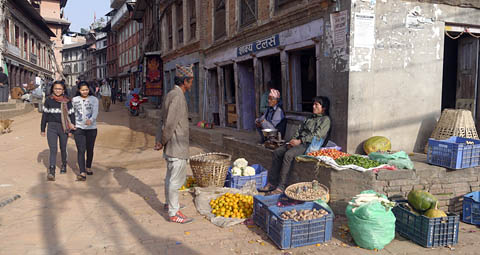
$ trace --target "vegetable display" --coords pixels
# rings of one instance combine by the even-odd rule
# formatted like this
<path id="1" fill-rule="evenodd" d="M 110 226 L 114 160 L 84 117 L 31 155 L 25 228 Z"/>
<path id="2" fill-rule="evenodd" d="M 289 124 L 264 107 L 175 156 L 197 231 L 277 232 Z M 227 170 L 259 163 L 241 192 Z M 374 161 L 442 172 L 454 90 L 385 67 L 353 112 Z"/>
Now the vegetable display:
<path id="1" fill-rule="evenodd" d="M 283 212 L 280 217 L 285 220 L 293 220 L 297 222 L 300 221 L 310 220 L 317 219 L 321 218 L 329 214 L 328 213 L 328 212 L 322 209 L 317 210 L 316 208 L 309 210 L 303 210 L 297 211 L 295 208 L 290 211 Z"/>
<path id="2" fill-rule="evenodd" d="M 256 173 L 255 169 L 253 167 L 249 166 L 248 165 L 248 161 L 247 161 L 243 158 L 238 158 L 238 159 L 234 161 L 232 170 L 231 171 L 232 175 L 235 176 L 254 176 Z"/>
<path id="3" fill-rule="evenodd" d="M 349 203 L 349 205 L 353 206 L 352 212 L 356 212 L 354 211 L 359 207 L 372 202 L 378 202 L 384 206 L 386 208 L 390 208 L 394 207 L 396 203 L 391 201 L 384 197 L 376 193 L 363 193 L 356 195 Z"/>
<path id="4" fill-rule="evenodd" d="M 408 202 L 415 210 L 422 212 L 424 212 L 435 207 L 437 200 L 433 195 L 426 191 L 422 190 L 411 190 L 407 196 Z"/>
<path id="5" fill-rule="evenodd" d="M 214 215 L 229 218 L 239 218 L 244 219 L 250 217 L 253 211 L 253 197 L 248 195 L 237 194 L 229 193 L 225 193 L 225 194 L 217 198 L 210 201 L 210 205 L 213 211 L 211 211 Z"/>
<path id="6" fill-rule="evenodd" d="M 389 139 L 385 137 L 381 136 L 375 136 L 370 138 L 366 141 L 365 142 L 363 146 L 364 150 L 367 155 L 372 152 L 383 152 L 390 151 L 391 149 L 391 143 Z"/>
<path id="7" fill-rule="evenodd" d="M 293 184 L 287 187 L 285 191 L 285 195 L 290 198 L 295 200 L 304 201 L 311 201 L 315 200 L 320 199 L 328 194 L 324 187 L 316 180 L 311 181 L 313 182 L 306 182 Z"/>
<path id="8" fill-rule="evenodd" d="M 361 156 L 355 155 L 349 155 L 351 156 L 343 157 L 339 158 L 335 160 L 338 165 L 356 165 L 362 167 L 366 169 L 377 167 L 381 165 L 381 163 L 377 161 L 371 160 L 367 158 Z"/>
<path id="9" fill-rule="evenodd" d="M 447 217 L 447 214 L 443 211 L 438 209 L 437 207 L 438 201 L 435 205 L 435 207 L 426 211 L 424 215 L 429 218 Z"/>
<path id="10" fill-rule="evenodd" d="M 315 157 L 320 156 L 327 156 L 332 158 L 335 160 L 341 157 L 349 156 L 351 155 L 346 153 L 336 150 L 338 149 L 323 149 L 309 153 L 306 155 Z"/>

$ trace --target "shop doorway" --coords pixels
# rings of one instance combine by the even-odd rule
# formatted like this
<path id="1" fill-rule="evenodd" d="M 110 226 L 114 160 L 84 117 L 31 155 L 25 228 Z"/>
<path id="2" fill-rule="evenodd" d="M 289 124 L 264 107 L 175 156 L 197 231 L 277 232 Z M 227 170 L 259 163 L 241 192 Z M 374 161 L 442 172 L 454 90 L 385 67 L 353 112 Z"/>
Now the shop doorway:
<path id="1" fill-rule="evenodd" d="M 224 101 L 226 126 L 234 128 L 238 127 L 237 126 L 237 122 L 238 116 L 237 118 L 236 103 L 236 91 L 235 87 L 234 68 L 232 63 L 223 67 L 224 93 L 223 91 Z"/>
<path id="2" fill-rule="evenodd" d="M 253 60 L 248 60 L 238 64 L 238 87 L 240 92 L 239 96 L 240 100 L 240 111 L 237 111 L 241 116 L 242 123 L 241 128 L 247 130 L 255 130 L 256 107 L 255 94 L 254 71 L 253 64 Z"/>
<path id="3" fill-rule="evenodd" d="M 445 38 L 444 57 L 442 91 L 442 110 L 446 108 L 465 109 L 471 111 L 477 127 L 479 128 L 480 113 L 479 92 L 479 81 L 480 39 L 467 34 L 453 33 L 449 33 Z"/>
<path id="4" fill-rule="evenodd" d="M 299 112 L 312 112 L 313 108 L 312 104 L 312 100 L 316 95 L 316 60 L 315 47 L 293 52 L 290 53 L 290 76 L 292 88 L 291 92 L 292 96 L 292 100 L 293 110 Z"/>

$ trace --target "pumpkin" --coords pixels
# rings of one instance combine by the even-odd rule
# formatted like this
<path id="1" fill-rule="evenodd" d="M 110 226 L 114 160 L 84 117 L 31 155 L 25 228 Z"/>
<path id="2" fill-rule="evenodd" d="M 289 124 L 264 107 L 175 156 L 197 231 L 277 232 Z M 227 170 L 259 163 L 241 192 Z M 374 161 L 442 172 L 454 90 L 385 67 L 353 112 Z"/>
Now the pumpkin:
<path id="1" fill-rule="evenodd" d="M 363 146 L 364 150 L 367 155 L 372 152 L 383 152 L 390 151 L 391 149 L 391 143 L 389 139 L 385 137 L 381 136 L 374 136 L 365 141 Z"/>
<path id="2" fill-rule="evenodd" d="M 435 207 L 433 209 L 429 209 L 429 210 L 425 212 L 424 216 L 429 217 L 427 218 L 432 218 L 447 217 L 447 214 L 443 211 L 438 209 L 437 207 L 438 201 L 436 204 L 435 202 Z"/>
<path id="3" fill-rule="evenodd" d="M 436 203 L 437 203 L 437 200 L 433 195 L 426 191 L 422 190 L 413 190 L 409 192 L 408 197 L 408 203 L 416 210 L 422 212 L 434 208 Z"/>

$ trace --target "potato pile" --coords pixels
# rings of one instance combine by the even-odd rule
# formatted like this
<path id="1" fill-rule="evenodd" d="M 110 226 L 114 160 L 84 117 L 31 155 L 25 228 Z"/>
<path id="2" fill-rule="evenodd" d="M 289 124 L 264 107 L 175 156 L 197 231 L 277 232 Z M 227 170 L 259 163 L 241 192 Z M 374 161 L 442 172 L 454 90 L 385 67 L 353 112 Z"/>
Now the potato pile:
<path id="1" fill-rule="evenodd" d="M 328 213 L 327 211 L 322 209 L 317 210 L 315 207 L 314 209 L 297 211 L 295 208 L 290 211 L 283 212 L 280 217 L 285 220 L 293 220 L 297 222 L 300 221 L 310 220 L 317 219 L 321 218 L 329 214 Z"/>

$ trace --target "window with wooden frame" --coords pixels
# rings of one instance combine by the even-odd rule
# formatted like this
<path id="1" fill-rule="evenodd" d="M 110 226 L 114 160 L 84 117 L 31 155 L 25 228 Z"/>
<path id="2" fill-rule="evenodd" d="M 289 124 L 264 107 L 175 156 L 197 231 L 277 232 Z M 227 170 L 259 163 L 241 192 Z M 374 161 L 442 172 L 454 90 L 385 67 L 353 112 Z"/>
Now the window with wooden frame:
<path id="1" fill-rule="evenodd" d="M 167 32 L 168 40 L 167 48 L 170 49 L 172 49 L 173 45 L 172 28 L 172 10 L 170 6 L 166 13 Z"/>
<path id="2" fill-rule="evenodd" d="M 28 59 L 28 44 L 29 46 L 28 39 L 28 35 L 25 31 L 24 34 L 23 46 L 24 54 L 24 58 L 27 59 Z"/>
<path id="3" fill-rule="evenodd" d="M 36 51 L 35 50 L 35 42 L 34 38 L 31 38 L 31 51 L 34 55 Z"/>
<path id="4" fill-rule="evenodd" d="M 255 0 L 240 0 L 240 25 L 242 26 L 246 26 L 255 22 L 257 18 L 257 1 Z"/>
<path id="5" fill-rule="evenodd" d="M 178 44 L 183 44 L 184 39 L 183 36 L 183 0 L 182 2 L 181 0 L 176 2 L 176 17 L 177 35 L 177 40 Z"/>
<path id="6" fill-rule="evenodd" d="M 289 8 L 296 5 L 300 4 L 303 0 L 275 0 L 275 10 L 277 10 Z"/>
<path id="7" fill-rule="evenodd" d="M 195 40 L 196 38 L 196 27 L 197 29 L 196 22 L 196 0 L 188 0 L 189 5 L 188 9 L 189 17 L 190 33 L 190 40 Z"/>
<path id="8" fill-rule="evenodd" d="M 225 0 L 214 0 L 214 39 L 217 40 L 226 35 L 226 13 Z"/>
<path id="9" fill-rule="evenodd" d="M 15 45 L 16 47 L 20 47 L 20 34 L 19 27 L 15 25 L 14 27 L 15 31 L 14 30 L 15 38 Z"/>
<path id="10" fill-rule="evenodd" d="M 5 34 L 7 42 L 10 42 L 10 23 L 8 19 L 5 19 Z"/>

